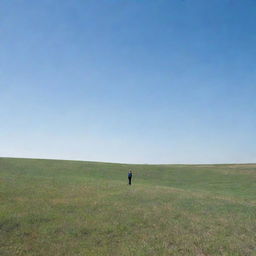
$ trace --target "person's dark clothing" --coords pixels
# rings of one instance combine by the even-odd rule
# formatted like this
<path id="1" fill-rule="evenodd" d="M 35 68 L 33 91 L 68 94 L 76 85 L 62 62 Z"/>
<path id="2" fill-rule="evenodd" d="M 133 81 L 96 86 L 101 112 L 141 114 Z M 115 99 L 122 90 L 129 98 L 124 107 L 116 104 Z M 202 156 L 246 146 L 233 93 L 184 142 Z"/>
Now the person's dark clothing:
<path id="1" fill-rule="evenodd" d="M 128 173 L 129 186 L 130 184 L 131 186 L 132 173 Z"/>

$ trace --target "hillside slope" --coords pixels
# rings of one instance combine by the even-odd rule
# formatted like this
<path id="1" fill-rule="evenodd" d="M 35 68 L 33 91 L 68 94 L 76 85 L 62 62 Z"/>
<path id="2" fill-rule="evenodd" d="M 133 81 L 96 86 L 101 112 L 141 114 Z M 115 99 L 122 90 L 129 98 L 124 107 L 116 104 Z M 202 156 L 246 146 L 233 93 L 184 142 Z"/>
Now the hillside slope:
<path id="1" fill-rule="evenodd" d="M 0 211 L 0 255 L 141 255 L 256 255 L 256 165 L 134 165 L 73 161 L 0 158 L 0 196 L 1 200 Z M 127 185 L 127 171 L 131 168 L 134 174 L 132 187 Z"/>

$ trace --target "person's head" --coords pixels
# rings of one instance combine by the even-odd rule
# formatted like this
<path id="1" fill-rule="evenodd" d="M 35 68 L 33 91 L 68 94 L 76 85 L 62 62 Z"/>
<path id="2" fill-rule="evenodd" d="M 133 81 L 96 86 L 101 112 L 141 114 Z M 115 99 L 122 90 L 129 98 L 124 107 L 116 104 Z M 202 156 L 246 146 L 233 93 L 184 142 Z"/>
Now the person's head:
<path id="1" fill-rule="evenodd" d="M 129 173 L 132 173 L 131 169 L 130 171 L 129 169 Z"/>

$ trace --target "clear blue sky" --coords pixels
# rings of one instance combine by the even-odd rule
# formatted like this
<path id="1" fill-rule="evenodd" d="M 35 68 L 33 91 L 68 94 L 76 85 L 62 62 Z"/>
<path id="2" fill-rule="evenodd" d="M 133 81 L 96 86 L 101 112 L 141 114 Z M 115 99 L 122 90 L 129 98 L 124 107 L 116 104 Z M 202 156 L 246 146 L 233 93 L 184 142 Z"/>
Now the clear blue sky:
<path id="1" fill-rule="evenodd" d="M 252 0 L 125 0 L 85 0 L 38 1 L 30 0 L 1 0 L 0 8 L 0 156 L 75 159 L 98 161 L 140 163 L 207 163 L 256 162 L 256 1 Z"/>

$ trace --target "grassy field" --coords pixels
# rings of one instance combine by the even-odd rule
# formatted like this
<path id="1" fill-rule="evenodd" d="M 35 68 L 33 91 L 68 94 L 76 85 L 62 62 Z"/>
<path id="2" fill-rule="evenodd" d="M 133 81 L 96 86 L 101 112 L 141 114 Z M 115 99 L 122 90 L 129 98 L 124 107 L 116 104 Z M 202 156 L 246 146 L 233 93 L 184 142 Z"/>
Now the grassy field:
<path id="1" fill-rule="evenodd" d="M 0 158 L 0 255 L 48 255 L 95 255 L 99 256 L 104 255 L 118 256 L 127 255 L 149 256 L 164 255 L 224 255 L 237 256 L 256 255 L 256 164 L 246 165 L 132 165 L 88 162 Z M 133 186 L 127 186 L 127 173 L 130 167 L 134 171 Z"/>

